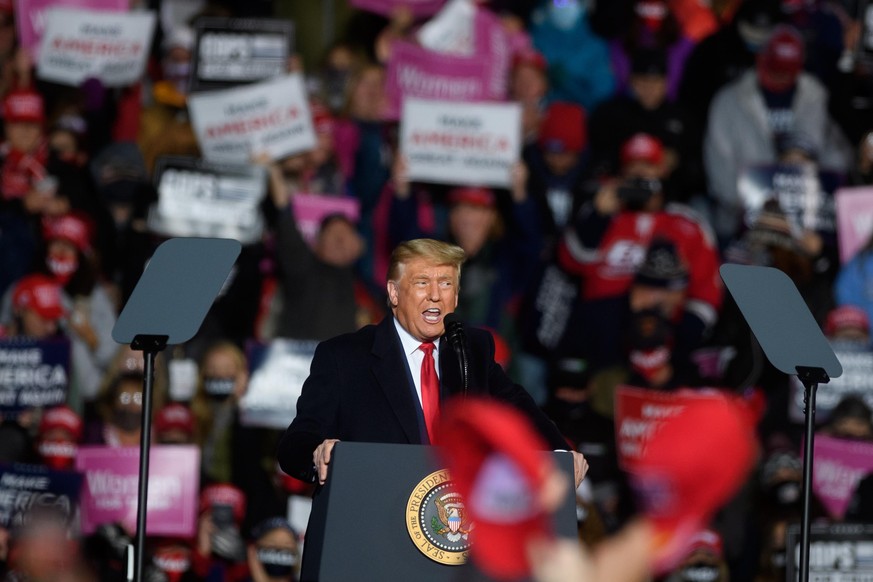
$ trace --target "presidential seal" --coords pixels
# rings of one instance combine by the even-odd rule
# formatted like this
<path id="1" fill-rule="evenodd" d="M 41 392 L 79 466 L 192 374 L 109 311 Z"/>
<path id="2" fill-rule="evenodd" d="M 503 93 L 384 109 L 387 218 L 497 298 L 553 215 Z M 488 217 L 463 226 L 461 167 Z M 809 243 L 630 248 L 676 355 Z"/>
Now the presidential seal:
<path id="1" fill-rule="evenodd" d="M 420 552 L 432 560 L 447 565 L 460 565 L 466 562 L 469 546 L 469 535 L 473 527 L 471 523 L 463 500 L 459 494 L 454 491 L 447 470 L 443 469 L 430 474 L 417 484 L 409 498 L 406 513 L 406 526 L 411 539 Z"/>

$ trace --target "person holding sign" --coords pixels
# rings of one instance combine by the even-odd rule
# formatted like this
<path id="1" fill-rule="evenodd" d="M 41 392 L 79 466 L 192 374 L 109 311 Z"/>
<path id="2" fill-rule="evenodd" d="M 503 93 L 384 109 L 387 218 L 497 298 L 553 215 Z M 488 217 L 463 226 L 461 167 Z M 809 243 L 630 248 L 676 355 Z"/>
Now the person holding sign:
<path id="1" fill-rule="evenodd" d="M 332 450 L 339 440 L 406 444 L 430 444 L 442 401 L 464 391 L 457 358 L 444 335 L 446 331 L 445 318 L 457 309 L 461 265 L 466 257 L 461 247 L 429 239 L 417 239 L 400 244 L 393 252 L 386 288 L 392 313 L 379 324 L 323 342 L 316 348 L 309 378 L 305 381 L 297 406 L 297 415 L 279 442 L 278 459 L 281 467 L 288 474 L 306 481 L 325 483 Z M 567 443 L 556 427 L 540 410 L 522 387 L 513 383 L 494 360 L 494 343 L 488 331 L 468 328 L 466 333 L 469 356 L 469 393 L 493 397 L 514 406 L 531 420 L 551 449 L 566 449 Z M 577 487 L 587 471 L 587 462 L 581 454 L 573 452 Z"/>

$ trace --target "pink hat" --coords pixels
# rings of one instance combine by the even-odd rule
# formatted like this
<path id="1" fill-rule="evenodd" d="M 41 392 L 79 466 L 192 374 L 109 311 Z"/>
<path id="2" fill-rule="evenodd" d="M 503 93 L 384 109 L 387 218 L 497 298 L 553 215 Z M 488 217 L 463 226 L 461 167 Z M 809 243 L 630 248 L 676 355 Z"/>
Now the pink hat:
<path id="1" fill-rule="evenodd" d="M 66 312 L 62 302 L 60 285 L 53 279 L 41 274 L 34 274 L 22 278 L 17 284 L 13 293 L 13 306 L 17 309 L 31 309 L 44 318 L 50 320 L 57 320 L 64 316 Z"/>
<path id="2" fill-rule="evenodd" d="M 551 534 L 551 529 L 547 515 L 538 503 L 538 498 L 545 479 L 551 470 L 551 459 L 543 452 L 549 449 L 522 414 L 503 403 L 470 397 L 448 403 L 439 420 L 436 443 L 440 445 L 455 489 L 474 527 L 470 530 L 472 560 L 483 572 L 497 579 L 519 578 L 529 574 L 526 546 L 531 538 Z"/>
<path id="3" fill-rule="evenodd" d="M 45 119 L 43 97 L 38 93 L 28 89 L 18 89 L 10 92 L 6 97 L 3 103 L 3 112 L 4 118 L 7 123 L 25 122 L 38 123 L 43 123 Z"/>
<path id="4" fill-rule="evenodd" d="M 637 133 L 630 137 L 623 145 L 621 149 L 621 161 L 623 165 L 627 165 L 633 162 L 641 161 L 655 165 L 659 165 L 663 162 L 664 156 L 664 147 L 661 141 L 657 137 L 644 133 Z"/>

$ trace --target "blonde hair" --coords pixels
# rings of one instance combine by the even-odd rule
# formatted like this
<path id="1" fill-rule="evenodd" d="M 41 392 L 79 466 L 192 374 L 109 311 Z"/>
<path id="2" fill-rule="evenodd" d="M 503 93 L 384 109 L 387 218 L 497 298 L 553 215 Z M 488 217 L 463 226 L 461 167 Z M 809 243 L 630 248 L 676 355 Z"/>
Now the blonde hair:
<path id="1" fill-rule="evenodd" d="M 400 243 L 392 253 L 387 277 L 389 281 L 397 281 L 402 275 L 404 265 L 412 260 L 421 258 L 429 260 L 438 265 L 449 265 L 455 267 L 460 278 L 461 266 L 466 259 L 466 255 L 463 249 L 459 246 L 431 239 L 416 239 Z"/>
<path id="2" fill-rule="evenodd" d="M 210 345 L 203 355 L 200 362 L 198 384 L 196 391 L 191 401 L 190 408 L 195 420 L 195 443 L 202 447 L 211 433 L 214 421 L 212 410 L 209 405 L 209 398 L 205 390 L 205 372 L 206 364 L 210 357 L 217 353 L 225 352 L 232 357 L 239 371 L 247 371 L 247 358 L 241 349 L 234 343 L 222 340 Z"/>

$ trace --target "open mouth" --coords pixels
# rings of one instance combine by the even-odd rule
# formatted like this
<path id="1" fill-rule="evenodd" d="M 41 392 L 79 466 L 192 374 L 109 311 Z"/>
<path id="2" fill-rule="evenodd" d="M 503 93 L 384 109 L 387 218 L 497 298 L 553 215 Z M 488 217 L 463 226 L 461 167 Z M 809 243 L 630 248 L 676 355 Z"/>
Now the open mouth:
<path id="1" fill-rule="evenodd" d="M 441 316 L 441 310 L 437 308 L 430 308 L 422 312 L 423 317 L 426 322 L 430 324 L 436 324 L 440 322 Z"/>

